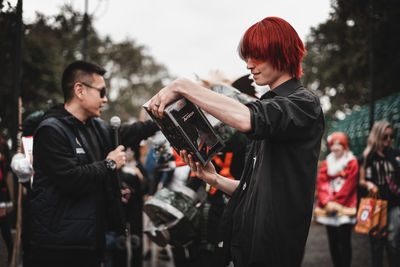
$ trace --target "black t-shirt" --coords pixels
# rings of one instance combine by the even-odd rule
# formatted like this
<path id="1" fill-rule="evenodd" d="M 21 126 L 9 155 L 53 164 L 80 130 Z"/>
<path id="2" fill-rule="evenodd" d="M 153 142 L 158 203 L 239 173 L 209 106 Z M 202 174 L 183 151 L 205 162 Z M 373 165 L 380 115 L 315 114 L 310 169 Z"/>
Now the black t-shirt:
<path id="1" fill-rule="evenodd" d="M 388 181 L 392 181 L 399 184 L 399 172 L 400 166 L 398 162 L 400 161 L 400 154 L 398 150 L 389 149 L 391 150 L 385 151 L 384 156 L 382 156 L 375 152 L 369 154 L 366 161 L 365 168 L 365 172 L 366 180 L 372 182 L 378 186 L 380 198 L 387 200 L 389 207 L 400 206 L 400 196 L 397 196 L 389 190 Z"/>

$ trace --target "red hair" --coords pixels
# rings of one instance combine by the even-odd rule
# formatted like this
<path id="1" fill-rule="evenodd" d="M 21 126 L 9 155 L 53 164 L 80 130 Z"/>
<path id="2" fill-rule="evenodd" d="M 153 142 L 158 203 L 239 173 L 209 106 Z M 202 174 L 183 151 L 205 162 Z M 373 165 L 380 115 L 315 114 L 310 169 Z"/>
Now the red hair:
<path id="1" fill-rule="evenodd" d="M 276 70 L 287 72 L 297 79 L 299 79 L 302 74 L 301 62 L 306 52 L 304 45 L 294 28 L 289 23 L 282 19 L 277 17 L 268 17 L 253 25 L 246 31 L 238 47 L 240 57 L 245 61 L 249 58 L 259 60 L 268 61 Z"/>
<path id="2" fill-rule="evenodd" d="M 327 139 L 329 148 L 330 150 L 332 145 L 336 139 L 344 148 L 347 152 L 349 149 L 348 139 L 347 136 L 342 132 L 335 132 L 330 135 L 329 135 Z"/>

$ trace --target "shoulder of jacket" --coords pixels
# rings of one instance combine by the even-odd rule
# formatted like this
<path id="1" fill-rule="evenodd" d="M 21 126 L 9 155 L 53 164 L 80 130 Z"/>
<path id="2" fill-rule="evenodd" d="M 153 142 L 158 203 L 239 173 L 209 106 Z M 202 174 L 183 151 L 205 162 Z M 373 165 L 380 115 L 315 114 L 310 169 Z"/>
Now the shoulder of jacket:
<path id="1" fill-rule="evenodd" d="M 312 91 L 302 86 L 298 88 L 290 95 L 289 96 L 301 97 L 305 99 L 311 99 L 319 102 L 319 99 L 317 95 Z"/>
<path id="2" fill-rule="evenodd" d="M 45 127 L 49 127 L 56 130 L 59 133 L 63 136 L 66 136 L 66 131 L 68 131 L 68 121 L 63 119 L 61 120 L 55 117 L 50 117 L 43 120 L 42 120 L 38 126 L 35 131 L 35 136 L 39 131 L 39 130 Z"/>

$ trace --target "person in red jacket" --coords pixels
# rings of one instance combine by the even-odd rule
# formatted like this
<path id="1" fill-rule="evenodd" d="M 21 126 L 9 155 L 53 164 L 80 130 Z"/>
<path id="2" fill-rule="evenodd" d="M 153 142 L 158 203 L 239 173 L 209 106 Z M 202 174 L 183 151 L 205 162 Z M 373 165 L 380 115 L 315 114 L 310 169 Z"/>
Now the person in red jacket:
<path id="1" fill-rule="evenodd" d="M 333 132 L 328 138 L 328 145 L 331 152 L 323 163 L 318 174 L 317 185 L 317 191 L 318 199 L 314 213 L 316 222 L 326 225 L 332 262 L 335 267 L 349 267 L 351 263 L 351 233 L 352 227 L 356 222 L 356 217 L 357 195 L 356 191 L 358 175 L 358 164 L 357 160 L 349 149 L 347 136 L 341 132 Z"/>

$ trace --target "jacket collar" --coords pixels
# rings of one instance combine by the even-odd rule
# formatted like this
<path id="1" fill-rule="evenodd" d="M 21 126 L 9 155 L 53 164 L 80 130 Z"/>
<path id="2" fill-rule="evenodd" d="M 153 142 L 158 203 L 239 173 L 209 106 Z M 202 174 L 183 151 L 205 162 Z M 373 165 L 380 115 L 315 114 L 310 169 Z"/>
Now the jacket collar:
<path id="1" fill-rule="evenodd" d="M 300 87 L 302 87 L 302 85 L 300 81 L 294 78 L 291 79 L 283 83 L 278 86 L 273 90 L 270 90 L 264 94 L 261 98 L 262 99 L 270 98 L 275 96 L 279 96 L 286 97 L 293 93 L 296 90 Z"/>
<path id="2" fill-rule="evenodd" d="M 69 112 L 65 109 L 64 104 L 59 103 L 55 105 L 55 106 L 48 110 L 49 111 L 45 114 L 44 119 L 48 117 L 55 117 L 60 120 L 64 121 L 66 123 L 75 127 L 82 128 L 84 128 L 88 126 L 93 124 L 93 119 L 95 118 L 89 118 L 86 122 L 86 124 L 83 123 Z"/>

